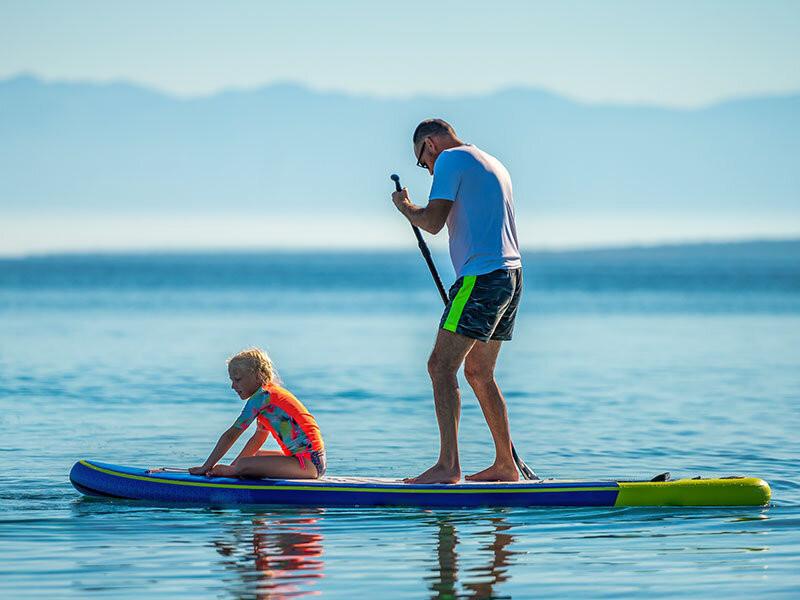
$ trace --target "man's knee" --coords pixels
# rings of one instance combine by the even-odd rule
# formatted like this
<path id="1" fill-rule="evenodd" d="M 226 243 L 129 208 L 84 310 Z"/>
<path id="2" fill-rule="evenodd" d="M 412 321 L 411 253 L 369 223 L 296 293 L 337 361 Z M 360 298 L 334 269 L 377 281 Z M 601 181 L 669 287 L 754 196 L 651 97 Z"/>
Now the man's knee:
<path id="1" fill-rule="evenodd" d="M 467 381 L 473 388 L 485 386 L 491 384 L 494 380 L 494 374 L 492 369 L 479 363 L 467 361 L 465 363 L 464 374 Z"/>
<path id="2" fill-rule="evenodd" d="M 447 361 L 442 359 L 440 355 L 433 351 L 428 360 L 428 370 L 430 377 L 434 380 L 446 377 L 454 377 L 457 371 L 458 367 L 457 365 L 453 366 Z"/>

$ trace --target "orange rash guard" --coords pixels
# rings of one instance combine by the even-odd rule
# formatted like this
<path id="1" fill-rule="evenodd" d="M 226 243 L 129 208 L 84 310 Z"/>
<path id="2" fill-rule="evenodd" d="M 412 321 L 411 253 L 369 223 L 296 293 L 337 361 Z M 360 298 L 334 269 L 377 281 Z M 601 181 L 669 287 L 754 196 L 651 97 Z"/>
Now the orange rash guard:
<path id="1" fill-rule="evenodd" d="M 267 431 L 274 436 L 285 455 L 293 455 L 304 454 L 312 451 L 324 452 L 324 444 L 317 422 L 301 402 L 289 391 L 271 382 L 248 399 L 234 426 L 243 431 L 257 418 L 259 428 Z"/>

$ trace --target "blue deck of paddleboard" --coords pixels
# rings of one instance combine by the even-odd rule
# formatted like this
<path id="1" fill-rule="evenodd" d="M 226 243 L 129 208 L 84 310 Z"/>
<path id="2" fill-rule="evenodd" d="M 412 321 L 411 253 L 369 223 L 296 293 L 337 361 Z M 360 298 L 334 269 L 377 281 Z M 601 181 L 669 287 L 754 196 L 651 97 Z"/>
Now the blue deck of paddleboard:
<path id="1" fill-rule="evenodd" d="M 84 494 L 161 502 L 194 503 L 210 505 L 241 504 L 281 504 L 315 506 L 365 506 L 398 505 L 437 507 L 504 506 L 613 506 L 618 494 L 617 482 L 557 481 L 506 483 L 460 483 L 452 485 L 418 485 L 389 480 L 346 478 L 334 478 L 319 480 L 286 480 L 211 478 L 179 473 L 147 473 L 146 469 L 128 467 L 93 461 L 80 461 L 71 469 L 70 478 L 74 486 Z"/>

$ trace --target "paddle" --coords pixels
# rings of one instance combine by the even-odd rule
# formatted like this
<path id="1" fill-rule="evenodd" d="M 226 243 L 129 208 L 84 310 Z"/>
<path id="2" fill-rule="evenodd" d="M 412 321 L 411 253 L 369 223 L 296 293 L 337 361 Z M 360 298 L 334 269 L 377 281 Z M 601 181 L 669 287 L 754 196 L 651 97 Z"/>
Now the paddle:
<path id="1" fill-rule="evenodd" d="M 427 264 L 445 306 L 448 304 L 448 297 L 432 258 L 428 247 L 423 238 L 419 228 L 412 224 L 412 229 L 417 239 L 420 250 Z M 518 455 L 512 442 L 512 454 L 516 465 L 525 480 L 538 480 L 540 479 L 526 464 Z M 392 174 L 389 178 L 395 182 L 396 191 L 402 190 L 398 174 Z"/>
<path id="2" fill-rule="evenodd" d="M 448 297 L 440 277 L 433 261 L 428 247 L 422 236 L 419 228 L 412 224 L 411 227 L 417 239 L 419 248 L 427 264 L 444 304 L 447 305 L 448 301 Z M 396 190 L 401 192 L 402 188 L 397 174 L 393 174 L 389 177 L 395 182 Z"/>

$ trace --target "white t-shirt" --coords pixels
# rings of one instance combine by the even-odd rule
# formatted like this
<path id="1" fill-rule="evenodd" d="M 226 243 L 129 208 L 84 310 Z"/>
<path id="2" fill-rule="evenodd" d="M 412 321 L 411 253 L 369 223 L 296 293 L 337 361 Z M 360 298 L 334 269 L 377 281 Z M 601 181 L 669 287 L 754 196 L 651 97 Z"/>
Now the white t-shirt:
<path id="1" fill-rule="evenodd" d="M 479 275 L 503 268 L 507 269 L 520 267 L 521 263 L 515 222 L 511 178 L 504 166 L 495 158 L 472 145 L 462 145 L 442 152 L 435 162 L 433 180 L 429 200 L 442 199 L 454 202 L 447 219 L 450 255 L 457 277 L 468 275 Z"/>

